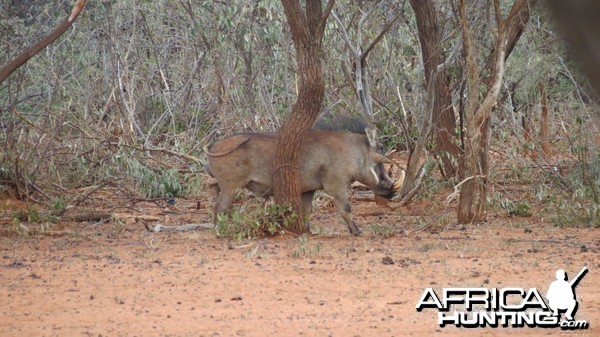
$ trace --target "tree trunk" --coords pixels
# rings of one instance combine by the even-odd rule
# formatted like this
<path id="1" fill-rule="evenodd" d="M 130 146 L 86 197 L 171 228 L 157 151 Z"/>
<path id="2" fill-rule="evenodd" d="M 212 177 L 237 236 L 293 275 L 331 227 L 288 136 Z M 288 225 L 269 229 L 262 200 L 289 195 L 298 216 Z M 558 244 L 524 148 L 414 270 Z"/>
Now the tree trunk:
<path id="1" fill-rule="evenodd" d="M 70 15 L 61 21 L 58 26 L 41 40 L 20 54 L 15 58 L 0 68 L 0 84 L 17 69 L 25 63 L 31 58 L 59 37 L 70 28 L 83 9 L 83 8 L 87 0 L 78 0 L 73 7 Z"/>
<path id="2" fill-rule="evenodd" d="M 464 113 L 465 119 L 465 127 L 464 154 L 460 158 L 462 185 L 459 201 L 457 217 L 459 223 L 467 223 L 483 221 L 486 217 L 487 180 L 489 169 L 489 158 L 490 118 L 491 112 L 499 93 L 504 71 L 504 64 L 520 36 L 529 18 L 530 7 L 527 0 L 517 0 L 513 5 L 506 19 L 502 20 L 499 2 L 493 1 L 496 16 L 497 30 L 494 47 L 481 73 L 488 74 L 481 80 L 476 62 L 476 53 L 467 20 L 465 10 L 464 0 L 461 0 L 459 6 L 461 30 L 463 34 L 463 50 L 466 57 L 466 78 L 468 90 L 467 102 Z M 483 101 L 479 103 L 480 84 L 487 88 Z"/>
<path id="3" fill-rule="evenodd" d="M 552 157 L 552 149 L 550 141 L 549 116 L 547 97 L 544 86 L 541 82 L 539 85 L 541 101 L 541 108 L 540 131 L 540 145 L 543 155 L 547 158 Z"/>
<path id="4" fill-rule="evenodd" d="M 537 159 L 537 153 L 533 147 L 534 141 L 532 128 L 532 124 L 528 114 L 524 113 L 522 116 L 522 121 L 523 137 L 526 143 L 524 153 L 529 156 L 533 159 Z"/>
<path id="5" fill-rule="evenodd" d="M 290 205 L 297 215 L 302 215 L 299 153 L 302 140 L 314 123 L 321 109 L 324 93 L 324 83 L 321 64 L 321 44 L 326 20 L 335 0 L 330 0 L 324 12 L 321 6 L 321 0 L 306 0 L 305 12 L 298 1 L 290 0 L 282 0 L 283 5 L 296 50 L 297 71 L 299 78 L 299 92 L 289 117 L 283 124 L 279 130 L 276 150 L 275 164 L 276 170 L 273 177 L 275 202 L 280 205 Z M 310 231 L 303 216 L 298 216 L 296 222 L 289 225 L 288 230 L 297 233 L 302 233 Z"/>
<path id="6" fill-rule="evenodd" d="M 427 83 L 432 80 L 435 81 L 435 95 L 433 115 L 433 121 L 435 129 L 436 151 L 436 155 L 442 160 L 441 173 L 446 179 L 455 176 L 457 168 L 453 160 L 459 157 L 460 153 L 460 149 L 455 141 L 458 137 L 456 130 L 456 119 L 454 113 L 448 80 L 447 70 L 436 71 L 438 66 L 445 62 L 441 47 L 443 30 L 440 28 L 436 19 L 437 15 L 432 0 L 410 0 L 411 7 L 415 13 L 426 79 Z M 436 74 L 435 78 L 431 79 L 432 74 Z"/>

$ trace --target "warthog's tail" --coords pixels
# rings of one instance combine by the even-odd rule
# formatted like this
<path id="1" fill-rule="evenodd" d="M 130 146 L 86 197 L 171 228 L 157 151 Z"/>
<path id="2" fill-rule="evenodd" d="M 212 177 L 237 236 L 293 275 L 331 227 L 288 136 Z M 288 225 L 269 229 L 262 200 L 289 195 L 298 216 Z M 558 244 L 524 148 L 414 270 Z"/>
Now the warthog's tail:
<path id="1" fill-rule="evenodd" d="M 248 137 L 232 148 L 228 150 L 223 152 L 217 153 L 210 152 L 209 148 L 213 145 L 212 144 L 208 144 L 203 147 L 204 152 L 209 156 L 214 157 L 219 157 L 224 156 L 236 150 L 237 149 L 250 141 L 250 138 Z"/>

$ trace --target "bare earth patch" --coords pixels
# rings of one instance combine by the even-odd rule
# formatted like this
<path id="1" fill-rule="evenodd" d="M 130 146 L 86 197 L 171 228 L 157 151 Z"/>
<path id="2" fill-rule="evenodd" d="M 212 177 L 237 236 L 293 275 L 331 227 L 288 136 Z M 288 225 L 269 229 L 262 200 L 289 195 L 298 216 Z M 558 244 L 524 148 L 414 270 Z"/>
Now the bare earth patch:
<path id="1" fill-rule="evenodd" d="M 416 203 L 398 213 L 371 203 L 354 200 L 354 213 L 364 233 L 361 237 L 350 236 L 340 218 L 330 206 L 321 207 L 312 217 L 312 227 L 320 233 L 301 239 L 290 234 L 260 240 L 240 242 L 217 238 L 212 230 L 183 233 L 150 233 L 132 216 L 122 216 L 122 220 L 102 223 L 64 223 L 56 226 L 70 231 L 65 235 L 21 237 L 5 232 L 0 240 L 0 336 L 330 336 L 525 335 L 561 335 L 600 336 L 600 256 L 600 230 L 557 227 L 535 218 L 492 217 L 489 223 L 470 226 L 436 225 L 429 205 Z M 590 329 L 579 331 L 534 328 L 463 329 L 437 326 L 437 311 L 429 308 L 418 313 L 414 308 L 426 286 L 439 290 L 445 287 L 504 287 L 537 288 L 544 296 L 557 269 L 565 269 L 572 277 L 585 265 L 591 270 L 576 288 L 579 305 L 576 319 L 590 321 Z M 162 217 L 167 225 L 209 221 L 207 211 L 193 209 L 194 201 L 180 200 L 181 209 L 165 210 L 151 203 L 137 203 L 134 208 L 144 214 Z M 5 229 L 10 226 L 6 219 L 0 226 Z"/>

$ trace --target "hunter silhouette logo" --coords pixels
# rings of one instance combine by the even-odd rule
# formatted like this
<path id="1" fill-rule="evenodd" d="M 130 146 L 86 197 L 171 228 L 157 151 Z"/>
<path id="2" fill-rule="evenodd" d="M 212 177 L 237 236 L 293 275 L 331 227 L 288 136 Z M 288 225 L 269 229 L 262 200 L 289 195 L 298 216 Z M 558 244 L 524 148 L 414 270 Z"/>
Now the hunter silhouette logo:
<path id="1" fill-rule="evenodd" d="M 588 267 L 584 267 L 576 277 L 570 282 L 567 281 L 567 275 L 565 271 L 561 269 L 557 270 L 556 275 L 556 279 L 550 286 L 547 293 L 548 305 L 552 310 L 554 316 L 559 316 L 560 311 L 566 310 L 565 316 L 568 320 L 572 321 L 578 305 L 575 293 L 575 287 L 588 271 Z"/>
<path id="2" fill-rule="evenodd" d="M 441 328 L 450 325 L 469 328 L 486 327 L 537 327 L 569 329 L 585 329 L 590 326 L 587 320 L 574 320 L 574 316 L 578 308 L 578 304 L 575 289 L 578 284 L 588 272 L 588 268 L 584 267 L 569 283 L 565 270 L 560 269 L 555 272 L 556 280 L 551 283 L 546 294 L 547 302 L 536 288 L 525 289 L 516 287 L 500 288 L 443 288 L 440 297 L 433 288 L 426 288 L 416 306 L 416 310 L 420 312 L 426 308 L 436 308 L 438 312 L 438 323 Z M 561 320 L 559 315 L 564 312 L 565 320 Z"/>

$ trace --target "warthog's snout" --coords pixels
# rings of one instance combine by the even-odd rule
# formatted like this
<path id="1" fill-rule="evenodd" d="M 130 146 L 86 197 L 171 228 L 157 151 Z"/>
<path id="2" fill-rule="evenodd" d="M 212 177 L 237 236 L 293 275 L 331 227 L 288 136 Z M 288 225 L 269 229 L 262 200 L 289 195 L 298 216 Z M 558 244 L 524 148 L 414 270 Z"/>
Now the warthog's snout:
<path id="1" fill-rule="evenodd" d="M 373 190 L 374 194 L 382 197 L 386 199 L 390 200 L 395 197 L 398 192 L 402 188 L 405 175 L 405 172 L 402 170 L 399 177 L 394 181 L 387 175 L 383 169 L 381 169 L 382 174 L 379 179 L 379 183 L 377 185 Z"/>
<path id="2" fill-rule="evenodd" d="M 386 205 L 390 200 L 394 198 L 402 187 L 405 175 L 404 169 L 402 170 L 398 179 L 394 182 L 386 175 L 383 176 L 380 184 L 378 184 L 377 188 L 373 189 L 375 196 L 374 200 L 377 205 Z"/>

